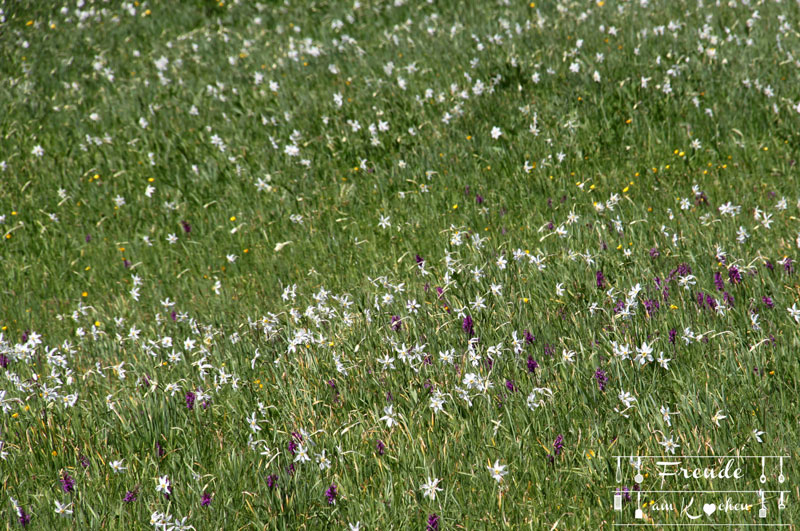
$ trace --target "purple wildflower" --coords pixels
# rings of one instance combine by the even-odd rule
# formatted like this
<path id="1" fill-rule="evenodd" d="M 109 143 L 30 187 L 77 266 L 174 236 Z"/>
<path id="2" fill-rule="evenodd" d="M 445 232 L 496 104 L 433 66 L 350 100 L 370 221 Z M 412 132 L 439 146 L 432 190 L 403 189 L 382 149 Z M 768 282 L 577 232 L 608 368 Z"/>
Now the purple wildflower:
<path id="1" fill-rule="evenodd" d="M 723 295 L 723 299 L 728 306 L 733 307 L 734 303 L 734 299 L 728 292 L 724 292 Z"/>
<path id="2" fill-rule="evenodd" d="M 769 297 L 767 296 L 763 296 L 762 298 L 762 302 L 770 309 L 774 308 L 774 304 L 773 300 Z"/>
<path id="3" fill-rule="evenodd" d="M 177 313 L 174 311 L 171 312 L 171 317 L 173 321 L 177 321 Z"/>
<path id="4" fill-rule="evenodd" d="M 377 451 L 379 455 L 384 455 L 386 446 L 385 445 L 382 440 L 378 440 L 376 445 Z"/>
<path id="5" fill-rule="evenodd" d="M 202 507 L 206 507 L 210 505 L 212 500 L 213 499 L 211 495 L 206 492 L 202 493 L 201 504 Z"/>
<path id="6" fill-rule="evenodd" d="M 416 254 L 415 258 L 416 262 L 419 267 L 423 267 L 424 265 L 424 259 L 418 254 Z"/>
<path id="7" fill-rule="evenodd" d="M 790 275 L 794 273 L 793 259 L 786 257 L 783 263 L 784 271 L 784 272 Z"/>
<path id="8" fill-rule="evenodd" d="M 659 256 L 660 254 L 657 248 L 655 247 L 654 247 L 649 250 L 649 254 L 651 258 L 655 258 Z"/>
<path id="9" fill-rule="evenodd" d="M 396 315 L 395 315 L 393 316 L 392 316 L 390 325 L 391 327 L 394 331 L 398 331 L 400 330 L 402 326 L 402 322 L 400 316 Z"/>
<path id="10" fill-rule="evenodd" d="M 60 480 L 62 490 L 66 493 L 70 493 L 74 492 L 75 480 L 66 472 L 64 472 L 62 477 Z"/>
<path id="11" fill-rule="evenodd" d="M 717 306 L 717 302 L 715 298 L 714 298 L 710 295 L 706 295 L 706 303 L 710 309 L 715 310 Z"/>
<path id="12" fill-rule="evenodd" d="M 548 343 L 545 343 L 544 350 L 544 354 L 552 357 L 555 353 L 555 348 Z"/>
<path id="13" fill-rule="evenodd" d="M 659 309 L 660 305 L 657 299 L 648 299 L 644 301 L 644 305 L 646 310 L 649 315 L 652 315 L 655 311 L 655 310 Z"/>
<path id="14" fill-rule="evenodd" d="M 617 487 L 616 494 L 621 494 L 624 502 L 629 502 L 631 501 L 630 490 L 628 486 L 623 486 L 622 489 L 618 488 Z"/>
<path id="15" fill-rule="evenodd" d="M 608 379 L 607 375 L 605 371 L 598 367 L 595 372 L 594 377 L 596 380 L 600 391 L 604 391 Z"/>
<path id="16" fill-rule="evenodd" d="M 696 296 L 697 302 L 701 309 L 704 307 L 705 296 L 702 292 L 698 292 Z"/>
<path id="17" fill-rule="evenodd" d="M 481 204 L 485 201 L 484 200 L 482 196 L 478 194 L 476 194 L 475 199 L 476 199 L 476 203 L 480 205 Z"/>
<path id="18" fill-rule="evenodd" d="M 188 410 L 193 410 L 196 398 L 196 396 L 192 391 L 188 391 L 185 396 L 186 406 Z"/>
<path id="19" fill-rule="evenodd" d="M 338 493 L 337 488 L 335 484 L 331 484 L 331 486 L 326 490 L 325 495 L 328 501 L 329 505 L 335 504 Z"/>
<path id="20" fill-rule="evenodd" d="M 729 281 L 732 284 L 736 284 L 741 283 L 741 274 L 736 266 L 732 266 L 728 271 Z"/>
<path id="21" fill-rule="evenodd" d="M 605 279 L 604 275 L 602 271 L 597 271 L 596 274 L 596 284 L 598 289 L 604 289 L 605 285 Z"/>
<path id="22" fill-rule="evenodd" d="M 156 447 L 157 453 L 159 457 L 163 457 L 166 453 L 165 451 L 159 442 L 157 440 L 156 445 Z"/>
<path id="23" fill-rule="evenodd" d="M 267 484 L 268 488 L 272 489 L 275 488 L 278 478 L 278 476 L 274 474 L 271 474 L 267 476 Z"/>
<path id="24" fill-rule="evenodd" d="M 293 440 L 290 440 L 290 441 L 288 445 L 288 450 L 294 457 L 295 453 L 295 452 L 299 445 Z"/>
<path id="25" fill-rule="evenodd" d="M 515 382 L 512 380 L 508 380 L 508 378 L 505 382 L 505 386 L 508 390 L 512 392 L 516 391 Z"/>
<path id="26" fill-rule="evenodd" d="M 439 531 L 439 516 L 434 513 L 434 514 L 429 515 L 427 522 L 427 526 L 426 531 Z"/>
<path id="27" fill-rule="evenodd" d="M 774 266 L 770 261 L 766 261 L 764 265 L 770 272 L 774 271 Z"/>
<path id="28" fill-rule="evenodd" d="M 526 343 L 531 344 L 535 342 L 536 340 L 535 336 L 532 335 L 529 330 L 526 329 L 523 334 L 525 339 Z"/>
<path id="29" fill-rule="evenodd" d="M 555 455 L 560 455 L 564 445 L 563 442 L 563 435 L 559 434 L 555 440 L 553 445 L 555 450 Z"/>
<path id="30" fill-rule="evenodd" d="M 5 368 L 7 368 L 9 361 L 9 360 L 4 354 L 0 354 L 0 367 Z"/>
<path id="31" fill-rule="evenodd" d="M 724 289 L 724 284 L 721 273 L 717 272 L 715 273 L 714 274 L 714 284 L 718 291 L 723 291 Z"/>
<path id="32" fill-rule="evenodd" d="M 184 230 L 187 234 L 191 232 L 191 225 L 186 221 L 184 220 L 180 222 Z"/>
<path id="33" fill-rule="evenodd" d="M 138 492 L 138 486 L 133 489 L 134 490 L 128 491 L 127 491 L 125 497 L 124 495 L 123 501 L 126 503 L 131 503 L 137 500 Z"/>
<path id="34" fill-rule="evenodd" d="M 87 468 L 90 466 L 90 462 L 88 458 L 84 455 L 80 453 L 80 462 L 83 468 Z"/>
<path id="35" fill-rule="evenodd" d="M 89 234 L 88 233 L 85 237 L 85 242 L 87 242 L 87 243 L 91 241 L 91 235 Z"/>
<path id="36" fill-rule="evenodd" d="M 470 338 L 474 336 L 474 323 L 472 318 L 469 314 L 463 319 L 462 328 L 464 331 Z"/>
<path id="37" fill-rule="evenodd" d="M 31 515 L 27 514 L 22 507 L 17 507 L 18 516 L 18 520 L 23 527 L 27 526 L 27 525 L 31 520 Z"/>
<path id="38" fill-rule="evenodd" d="M 528 372 L 530 373 L 534 373 L 535 371 L 539 366 L 537 362 L 533 357 L 529 355 L 527 360 L 527 364 Z"/>
<path id="39" fill-rule="evenodd" d="M 675 329 L 670 329 L 669 332 L 669 339 L 670 343 L 675 344 L 677 334 L 677 330 Z"/>

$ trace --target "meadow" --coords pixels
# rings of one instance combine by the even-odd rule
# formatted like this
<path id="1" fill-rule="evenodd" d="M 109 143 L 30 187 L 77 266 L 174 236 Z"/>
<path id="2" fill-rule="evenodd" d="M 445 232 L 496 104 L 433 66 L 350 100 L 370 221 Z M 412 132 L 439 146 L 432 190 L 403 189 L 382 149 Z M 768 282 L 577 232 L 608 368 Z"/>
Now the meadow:
<path id="1" fill-rule="evenodd" d="M 765 523 L 791 528 L 800 521 L 800 364 L 800 2 L 789 0 L 545 0 L 163 1 L 71 0 L 65 3 L 0 1 L 0 524 L 9 529 L 422 529 L 610 529 L 617 525 L 730 529 Z M 666 503 L 657 490 L 697 491 L 691 513 Z M 723 512 L 723 495 L 704 497 L 709 489 L 736 491 L 731 500 L 751 507 Z M 676 459 L 686 471 L 663 479 L 655 458 Z M 743 476 L 720 478 L 731 454 Z"/>

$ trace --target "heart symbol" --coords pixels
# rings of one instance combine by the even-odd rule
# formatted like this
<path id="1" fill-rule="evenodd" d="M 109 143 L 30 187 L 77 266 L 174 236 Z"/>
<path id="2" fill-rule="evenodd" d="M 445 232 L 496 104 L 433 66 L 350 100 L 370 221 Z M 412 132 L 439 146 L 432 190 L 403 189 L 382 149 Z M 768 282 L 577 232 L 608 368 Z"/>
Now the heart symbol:
<path id="1" fill-rule="evenodd" d="M 714 503 L 710 503 L 712 504 L 704 504 L 703 509 L 704 512 L 709 516 L 715 512 L 717 507 Z"/>

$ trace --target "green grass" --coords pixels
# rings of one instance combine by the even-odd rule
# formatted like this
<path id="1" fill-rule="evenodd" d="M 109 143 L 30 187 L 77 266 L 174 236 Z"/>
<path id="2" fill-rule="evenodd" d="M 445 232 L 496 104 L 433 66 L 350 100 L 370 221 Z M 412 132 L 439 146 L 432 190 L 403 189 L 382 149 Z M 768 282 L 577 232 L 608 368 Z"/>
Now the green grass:
<path id="1" fill-rule="evenodd" d="M 678 455 L 786 455 L 783 485 L 772 461 L 763 487 L 759 460 L 749 460 L 741 480 L 666 481 L 663 489 L 787 490 L 785 510 L 769 494 L 767 523 L 798 523 L 798 507 L 798 325 L 787 310 L 800 301 L 800 272 L 785 271 L 784 259 L 798 259 L 800 108 L 800 9 L 796 2 L 540 2 L 359 2 L 146 2 L 139 5 L 85 0 L 85 4 L 0 2 L 0 314 L 3 399 L 0 522 L 19 528 L 13 498 L 32 518 L 30 528 L 149 528 L 152 512 L 166 512 L 200 529 L 348 529 L 423 529 L 434 512 L 442 529 L 586 529 L 633 522 L 635 495 L 622 514 L 612 510 L 617 455 L 667 456 L 661 442 L 674 437 Z M 752 511 L 688 520 L 685 515 L 645 510 L 655 523 L 763 523 Z M 656 359 L 642 365 L 614 355 L 612 341 L 635 350 L 646 341 Z M 719 273 L 733 301 L 722 314 L 697 303 L 698 291 L 724 303 L 713 274 Z M 303 429 L 311 462 L 293 464 L 288 442 Z M 469 372 L 493 384 L 488 390 L 470 390 L 471 406 L 458 394 Z M 463 314 L 473 317 L 479 361 L 471 365 Z M 614 311 L 636 284 L 642 286 L 629 319 Z M 645 460 L 643 489 L 659 489 L 655 462 Z M 537 408 L 528 407 L 527 398 L 536 387 L 553 391 Z M 511 340 L 527 329 L 536 339 L 515 354 Z M 397 351 L 425 344 L 424 354 L 406 364 Z M 434 501 L 419 488 L 430 477 L 442 480 Z M 188 410 L 185 393 L 200 389 L 210 397 Z M 682 288 L 676 270 L 689 266 L 697 284 Z M 174 485 L 169 501 L 154 488 L 164 474 Z M 497 460 L 508 468 L 498 484 L 486 468 Z M 59 481 L 65 471 L 77 481 L 73 493 L 63 493 Z M 441 413 L 428 406 L 437 390 L 446 395 Z M 54 514 L 54 500 L 71 504 L 68 518 Z M 632 488 L 634 469 L 623 459 L 624 485 Z M 622 416 L 622 391 L 638 399 Z M 315 456 L 324 450 L 332 466 L 320 470 Z M 331 483 L 339 490 L 333 506 L 324 497 Z M 116 475 L 108 463 L 123 459 L 127 470 Z M 380 421 L 390 403 L 398 423 Z M 247 419 L 255 411 L 261 430 L 253 434 Z M 728 202 L 742 210 L 732 217 L 719 208 Z M 604 391 L 594 376 L 599 368 L 608 375 Z M 733 266 L 741 272 L 741 283 L 728 281 Z M 732 501 L 756 503 L 757 495 L 742 495 Z M 214 496 L 209 507 L 200 506 L 204 491 Z M 573 364 L 561 360 L 563 351 L 575 351 Z M 454 348 L 453 365 L 439 355 Z M 683 341 L 686 327 L 701 338 Z M 677 413 L 665 423 L 660 407 Z M 377 360 L 394 357 L 394 371 Z M 136 502 L 122 500 L 138 486 Z M 297 298 L 281 296 L 294 284 Z M 487 308 L 470 307 L 479 295 Z"/>

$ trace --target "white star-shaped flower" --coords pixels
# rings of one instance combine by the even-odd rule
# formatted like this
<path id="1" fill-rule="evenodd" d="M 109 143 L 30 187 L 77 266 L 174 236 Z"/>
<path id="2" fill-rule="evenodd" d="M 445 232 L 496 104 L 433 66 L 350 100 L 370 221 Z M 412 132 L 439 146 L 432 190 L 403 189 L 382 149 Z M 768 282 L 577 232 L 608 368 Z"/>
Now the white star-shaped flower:
<path id="1" fill-rule="evenodd" d="M 665 451 L 675 454 L 675 450 L 681 445 L 675 443 L 673 437 L 668 438 L 658 443 L 665 447 Z"/>
<path id="2" fill-rule="evenodd" d="M 441 479 L 435 478 L 427 477 L 427 481 L 420 486 L 420 490 L 422 490 L 424 496 L 434 501 L 436 497 L 436 492 L 444 489 L 437 487 Z"/>
<path id="3" fill-rule="evenodd" d="M 507 465 L 500 465 L 498 460 L 496 460 L 493 466 L 487 466 L 487 467 L 493 479 L 494 479 L 499 483 L 503 481 L 503 476 L 507 474 L 507 472 L 505 469 Z"/>
<path id="4" fill-rule="evenodd" d="M 796 309 L 796 302 L 791 308 L 787 308 L 787 310 L 792 318 L 794 319 L 796 323 L 800 323 L 800 309 Z"/>

